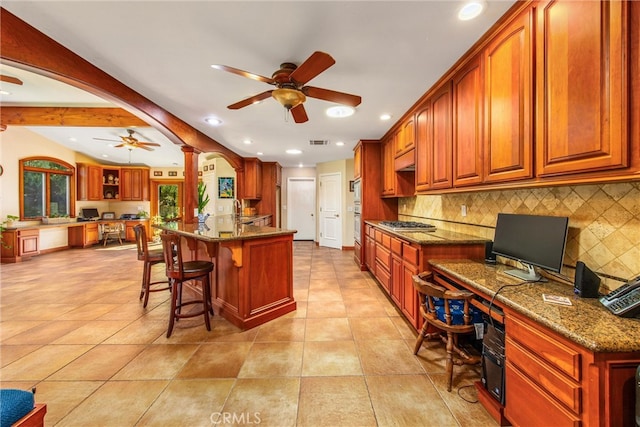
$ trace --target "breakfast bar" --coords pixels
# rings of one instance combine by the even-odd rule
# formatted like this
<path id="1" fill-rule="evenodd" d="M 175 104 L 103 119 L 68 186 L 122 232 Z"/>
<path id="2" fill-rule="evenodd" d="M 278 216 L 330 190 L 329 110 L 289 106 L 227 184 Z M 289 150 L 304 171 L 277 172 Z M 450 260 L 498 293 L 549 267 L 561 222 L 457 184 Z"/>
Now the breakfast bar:
<path id="1" fill-rule="evenodd" d="M 211 276 L 212 296 L 215 312 L 241 329 L 250 329 L 296 310 L 296 303 L 293 296 L 293 235 L 297 231 L 264 226 L 250 225 L 242 218 L 226 215 L 209 218 L 203 223 L 169 222 L 153 226 L 165 232 L 179 234 L 186 240 L 187 252 L 183 254 L 186 260 L 211 260 L 215 266 Z"/>

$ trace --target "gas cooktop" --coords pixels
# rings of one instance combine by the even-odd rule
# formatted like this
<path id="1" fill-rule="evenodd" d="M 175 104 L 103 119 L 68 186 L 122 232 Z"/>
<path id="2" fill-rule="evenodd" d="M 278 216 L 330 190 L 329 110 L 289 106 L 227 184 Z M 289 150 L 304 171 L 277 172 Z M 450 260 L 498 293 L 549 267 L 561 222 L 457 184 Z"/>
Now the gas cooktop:
<path id="1" fill-rule="evenodd" d="M 421 231 L 426 232 L 431 231 L 435 231 L 436 227 L 434 225 L 422 223 L 411 221 L 380 221 L 379 225 L 393 231 L 404 231 L 408 232 L 417 231 Z"/>

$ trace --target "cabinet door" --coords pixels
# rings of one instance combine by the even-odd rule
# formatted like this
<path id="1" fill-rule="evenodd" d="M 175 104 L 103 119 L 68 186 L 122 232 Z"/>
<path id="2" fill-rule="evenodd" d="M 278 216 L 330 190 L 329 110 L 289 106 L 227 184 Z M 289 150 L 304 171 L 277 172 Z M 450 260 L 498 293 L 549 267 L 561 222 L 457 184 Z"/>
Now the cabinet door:
<path id="1" fill-rule="evenodd" d="M 415 136 L 414 121 L 413 117 L 410 117 L 401 124 L 399 129 L 396 134 L 395 147 L 395 156 L 400 155 L 414 148 L 415 144 Z"/>
<path id="2" fill-rule="evenodd" d="M 362 146 L 360 143 L 355 147 L 354 152 L 354 179 L 357 179 L 361 177 L 361 173 L 362 167 L 361 163 L 362 161 Z"/>
<path id="3" fill-rule="evenodd" d="M 246 158 L 244 166 L 243 193 L 242 198 L 246 199 L 257 200 L 261 199 L 262 195 L 262 162 L 256 158 Z"/>
<path id="4" fill-rule="evenodd" d="M 630 2 L 610 1 L 585 2 L 562 1 L 549 1 L 539 5 L 537 10 L 536 41 L 537 110 L 536 163 L 537 175 L 543 176 L 626 167 L 628 163 L 627 106 L 628 91 L 627 80 L 627 7 Z"/>
<path id="5" fill-rule="evenodd" d="M 532 139 L 533 122 L 532 117 L 533 104 L 532 93 L 533 82 L 532 71 L 532 10 L 528 9 L 502 30 L 490 43 L 485 50 L 485 132 L 484 144 L 485 148 L 484 158 L 485 182 L 508 181 L 533 177 L 532 154 L 533 150 Z"/>
<path id="6" fill-rule="evenodd" d="M 452 184 L 452 128 L 451 121 L 452 109 L 451 100 L 452 96 L 451 91 L 451 84 L 448 82 L 435 92 L 432 98 L 432 136 L 430 140 L 431 144 L 428 148 L 429 152 L 432 153 L 432 160 L 429 166 L 431 168 L 429 180 L 431 189 L 436 189 L 451 188 Z"/>
<path id="7" fill-rule="evenodd" d="M 401 304 L 401 311 L 414 327 L 418 330 L 419 308 L 418 306 L 419 302 L 419 298 L 417 292 L 413 286 L 413 281 L 412 276 L 418 273 L 418 268 L 410 263 L 404 261 L 402 271 L 402 284 L 403 288 Z"/>
<path id="8" fill-rule="evenodd" d="M 483 181 L 483 87 L 482 55 L 478 55 L 469 61 L 467 65 L 457 72 L 453 79 L 453 186 L 459 186 L 477 184 Z"/>
<path id="9" fill-rule="evenodd" d="M 394 158 L 395 137 L 392 137 L 382 141 L 382 156 L 383 186 L 382 195 L 394 195 L 395 191 L 394 185 L 395 181 Z"/>
<path id="10" fill-rule="evenodd" d="M 390 294 L 391 298 L 395 304 L 399 307 L 401 307 L 402 296 L 403 290 L 403 266 L 402 259 L 394 255 L 392 258 L 391 272 L 390 289 Z"/>
<path id="11" fill-rule="evenodd" d="M 416 168 L 415 172 L 416 188 L 416 192 L 425 191 L 429 189 L 430 185 L 429 183 L 430 167 L 432 160 L 431 154 L 428 148 L 432 145 L 431 139 L 432 135 L 432 127 L 431 106 L 430 101 L 428 101 L 418 112 L 416 118 L 416 158 Z"/>
<path id="12" fill-rule="evenodd" d="M 90 223 L 85 226 L 84 230 L 85 234 L 85 240 L 84 244 L 86 245 L 90 245 L 95 244 L 99 242 L 99 238 L 98 225 L 97 223 Z"/>
<path id="13" fill-rule="evenodd" d="M 78 200 L 102 200 L 102 168 L 97 165 L 92 165 L 81 163 L 77 163 L 77 196 Z"/>

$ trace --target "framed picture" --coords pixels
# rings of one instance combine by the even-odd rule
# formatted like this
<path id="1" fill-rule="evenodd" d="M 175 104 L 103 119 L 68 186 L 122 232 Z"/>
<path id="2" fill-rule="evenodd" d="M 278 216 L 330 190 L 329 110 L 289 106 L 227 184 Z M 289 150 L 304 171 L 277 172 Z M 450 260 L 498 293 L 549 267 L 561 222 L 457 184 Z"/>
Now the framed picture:
<path id="1" fill-rule="evenodd" d="M 354 181 L 352 180 L 350 181 L 349 182 L 349 190 L 350 192 L 354 192 Z"/>
<path id="2" fill-rule="evenodd" d="M 208 171 L 208 165 L 204 165 L 203 167 L 203 171 L 206 172 Z"/>
<path id="3" fill-rule="evenodd" d="M 203 172 L 202 171 L 198 171 L 198 176 L 202 176 L 203 174 Z"/>
<path id="4" fill-rule="evenodd" d="M 168 176 L 172 176 L 173 177 L 177 176 L 177 171 L 168 171 Z"/>
<path id="5" fill-rule="evenodd" d="M 218 177 L 218 198 L 223 199 L 234 199 L 234 177 Z"/>
<path id="6" fill-rule="evenodd" d="M 116 218 L 115 212 L 103 212 L 102 215 L 101 219 L 106 220 L 111 220 Z"/>
<path id="7" fill-rule="evenodd" d="M 163 172 L 161 171 L 154 171 L 153 176 L 163 176 Z"/>

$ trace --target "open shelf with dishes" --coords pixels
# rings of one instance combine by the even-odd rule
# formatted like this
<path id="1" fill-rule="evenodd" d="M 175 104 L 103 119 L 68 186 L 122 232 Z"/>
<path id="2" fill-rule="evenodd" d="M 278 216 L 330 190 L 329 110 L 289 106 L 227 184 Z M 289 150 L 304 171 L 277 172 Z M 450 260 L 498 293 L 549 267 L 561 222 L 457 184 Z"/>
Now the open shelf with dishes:
<path id="1" fill-rule="evenodd" d="M 102 198 L 107 200 L 112 199 L 119 199 L 120 193 L 120 169 L 116 168 L 107 168 L 103 167 L 102 172 Z"/>

